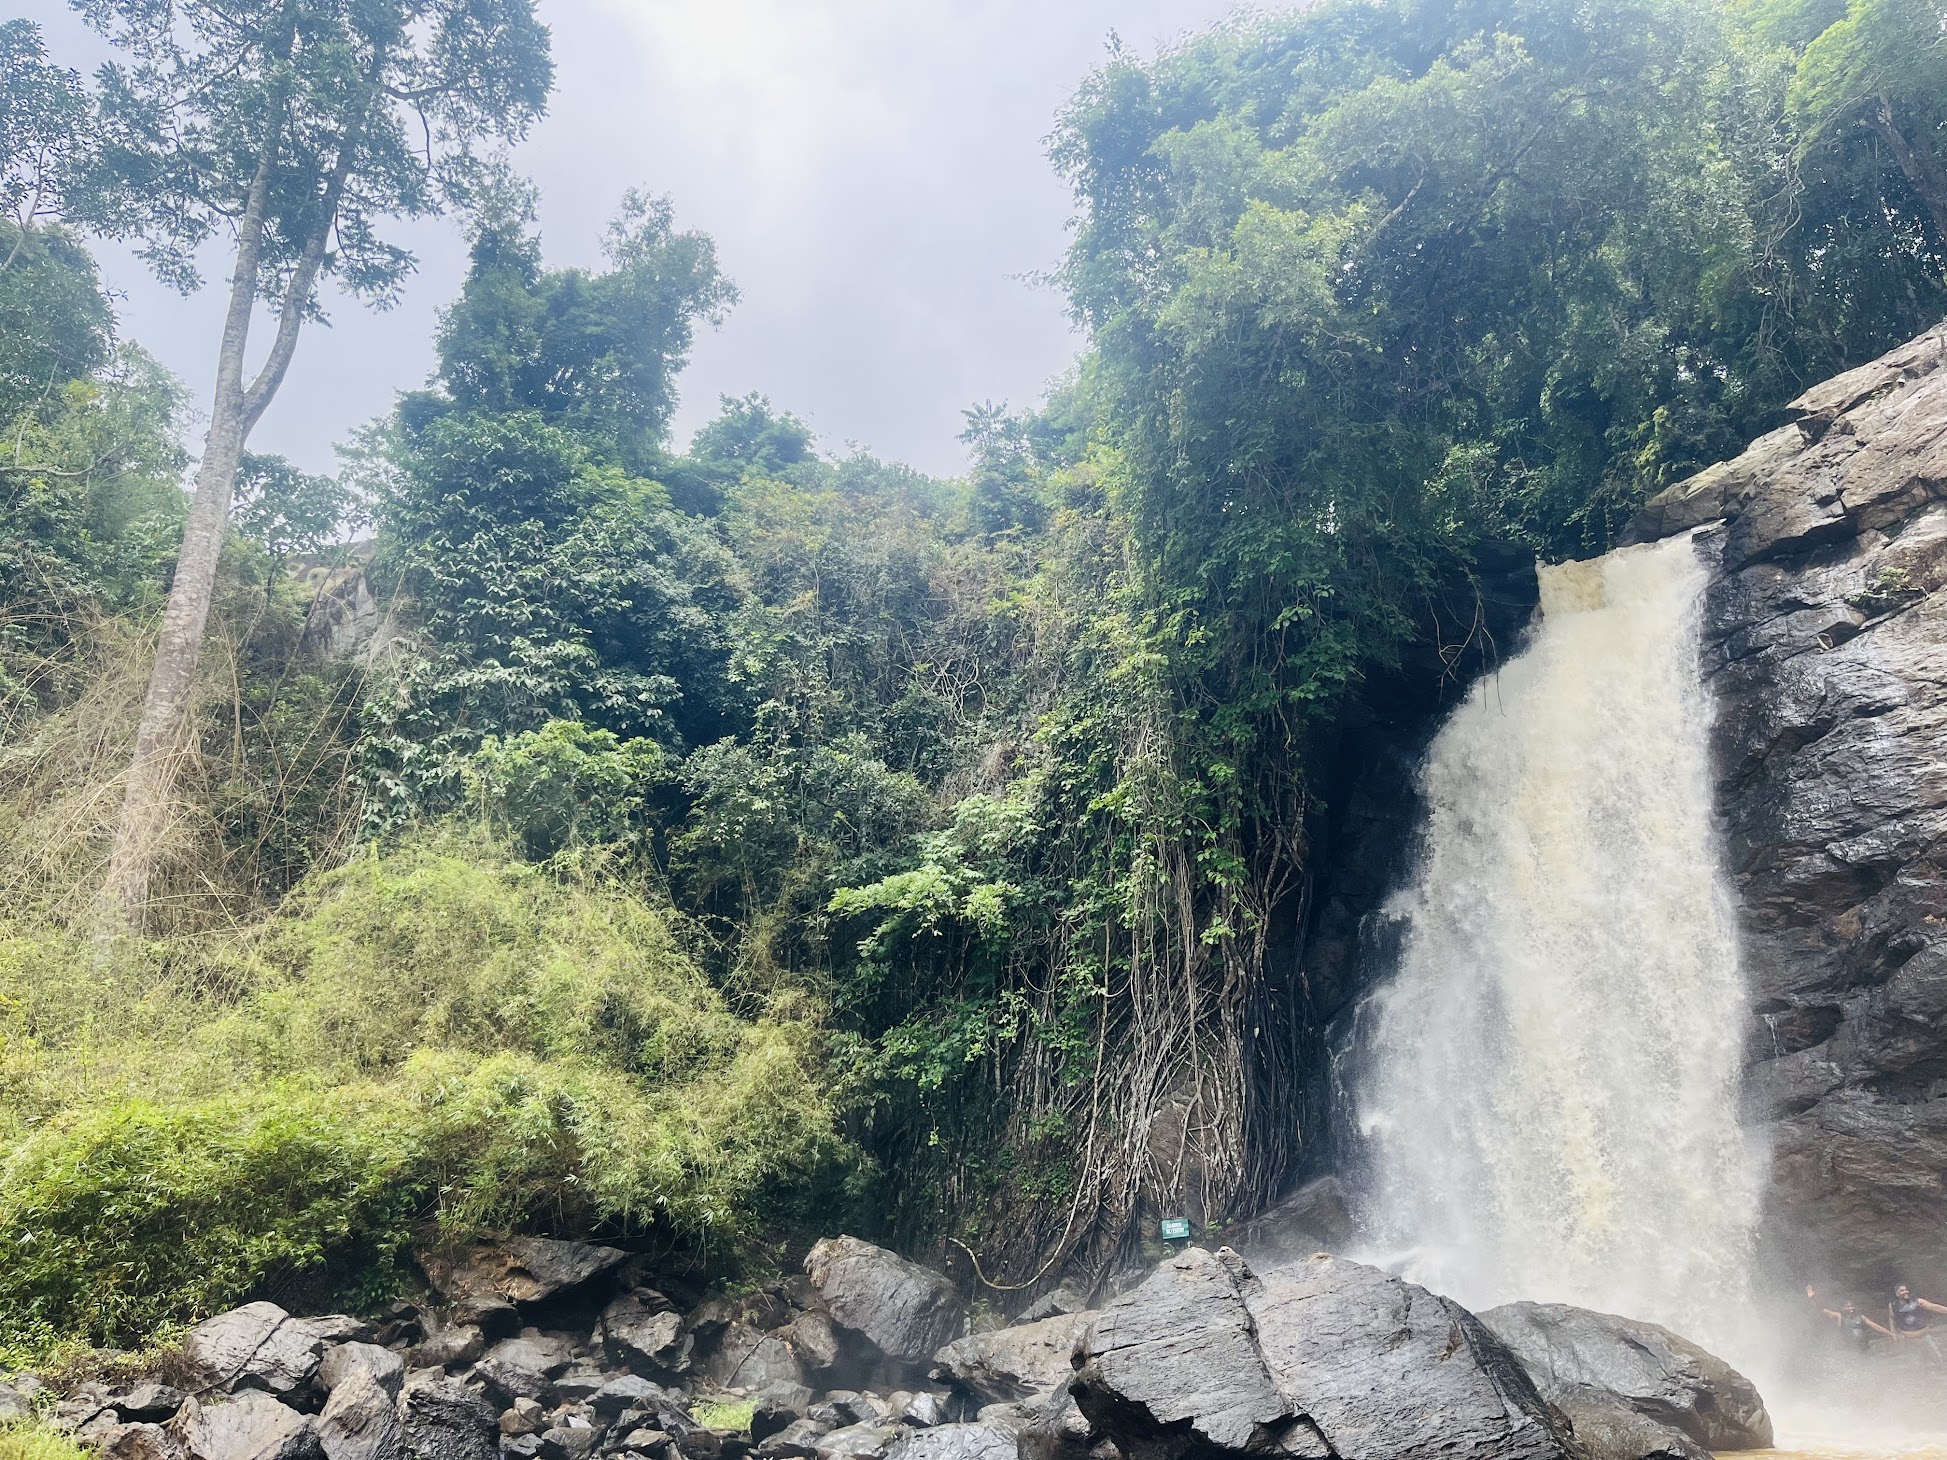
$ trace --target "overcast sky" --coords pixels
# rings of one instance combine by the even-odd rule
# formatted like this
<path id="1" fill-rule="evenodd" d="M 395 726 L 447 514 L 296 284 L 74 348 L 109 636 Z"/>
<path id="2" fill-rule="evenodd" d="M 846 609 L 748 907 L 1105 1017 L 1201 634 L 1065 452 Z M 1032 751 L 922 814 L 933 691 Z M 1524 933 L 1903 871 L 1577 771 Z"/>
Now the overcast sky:
<path id="1" fill-rule="evenodd" d="M 1141 53 L 1229 14 L 1236 0 L 538 0 L 553 33 L 557 76 L 550 114 L 516 156 L 541 186 L 541 227 L 550 264 L 599 264 L 599 230 L 629 185 L 670 195 L 682 225 L 710 232 L 743 300 L 720 330 L 701 334 L 681 386 L 677 442 L 714 414 L 719 395 L 759 391 L 808 420 L 831 451 L 853 443 L 942 475 L 963 469 L 960 409 L 985 398 L 1029 406 L 1077 349 L 1060 296 L 1029 278 L 1059 262 L 1073 203 L 1043 155 L 1057 111 L 1103 54 L 1111 30 Z M 288 379 L 251 443 L 317 470 L 332 466 L 332 445 L 427 375 L 436 314 L 459 287 L 465 248 L 452 224 L 434 220 L 396 231 L 421 260 L 401 306 L 382 315 L 339 301 L 329 329 L 307 328 Z M 220 296 L 213 286 L 186 300 L 157 285 L 126 252 L 99 251 L 128 335 L 158 355 L 206 401 L 219 321 Z M 24 14 L 43 23 L 52 58 L 90 72 L 104 51 L 61 0 L 24 0 Z"/>

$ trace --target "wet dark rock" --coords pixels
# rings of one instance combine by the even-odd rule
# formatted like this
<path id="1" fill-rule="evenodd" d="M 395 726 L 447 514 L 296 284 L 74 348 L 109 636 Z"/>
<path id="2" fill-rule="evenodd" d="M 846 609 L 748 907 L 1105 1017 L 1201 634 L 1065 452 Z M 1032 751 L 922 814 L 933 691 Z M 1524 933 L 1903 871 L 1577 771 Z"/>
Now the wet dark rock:
<path id="1" fill-rule="evenodd" d="M 166 1384 L 150 1382 L 145 1383 L 111 1399 L 111 1405 L 124 1421 L 136 1422 L 165 1420 L 174 1416 L 181 1407 L 186 1397 L 181 1390 Z"/>
<path id="2" fill-rule="evenodd" d="M 477 1324 L 456 1324 L 435 1331 L 407 1352 L 406 1361 L 411 1368 L 438 1367 L 452 1369 L 462 1368 L 477 1361 L 485 1351 L 485 1335 Z"/>
<path id="3" fill-rule="evenodd" d="M 587 1401 L 609 1383 L 611 1376 L 603 1371 L 576 1365 L 552 1379 L 552 1389 L 557 1398 L 564 1401 Z"/>
<path id="4" fill-rule="evenodd" d="M 610 1361 L 651 1376 L 679 1375 L 689 1370 L 695 1341 L 682 1315 L 675 1312 L 660 1293 L 641 1288 L 614 1300 L 602 1313 L 595 1330 L 595 1339 Z"/>
<path id="5" fill-rule="evenodd" d="M 1372 1268 L 1327 1257 L 1254 1274 L 1235 1254 L 1190 1250 L 1159 1267 L 1139 1288 L 1104 1308 L 1081 1346 L 1071 1393 L 1092 1427 L 1132 1460 L 1281 1455 L 1382 1460 L 1447 1451 L 1493 1460 L 1572 1460 L 1574 1443 L 1511 1355 L 1472 1315 L 1451 1302 Z"/>
<path id="6" fill-rule="evenodd" d="M 518 1337 L 503 1340 L 493 1346 L 474 1366 L 474 1373 L 508 1398 L 525 1397 L 540 1400 L 552 1392 L 551 1378 L 566 1369 L 572 1358 L 572 1349 L 563 1341 L 542 1337 Z"/>
<path id="7" fill-rule="evenodd" d="M 327 1460 L 405 1460 L 405 1431 L 396 1401 L 404 1371 L 396 1355 L 369 1345 L 345 1345 L 382 1355 L 393 1363 L 391 1369 L 360 1355 L 333 1368 L 329 1396 L 316 1422 L 319 1441 Z M 327 1363 L 339 1353 L 341 1349 L 328 1356 Z"/>
<path id="8" fill-rule="evenodd" d="M 803 1384 L 804 1371 L 791 1347 L 781 1338 L 755 1330 L 740 1322 L 732 1321 L 725 1328 L 699 1366 L 707 1378 L 720 1386 L 759 1389 L 774 1383 Z"/>
<path id="9" fill-rule="evenodd" d="M 859 1239 L 843 1236 L 816 1242 L 806 1259 L 805 1269 L 836 1324 L 866 1339 L 888 1358 L 903 1364 L 922 1364 L 957 1334 L 963 1313 L 958 1292 L 945 1276 Z"/>
<path id="10" fill-rule="evenodd" d="M 534 1400 L 523 1397 L 515 1399 L 511 1405 L 498 1416 L 497 1427 L 500 1434 L 509 1438 L 530 1435 L 537 1435 L 547 1428 L 543 1406 Z"/>
<path id="11" fill-rule="evenodd" d="M 1554 1390 L 1548 1397 L 1573 1425 L 1576 1440 L 1592 1460 L 1710 1460 L 1710 1453 L 1678 1429 L 1645 1416 L 1608 1390 L 1570 1384 Z"/>
<path id="12" fill-rule="evenodd" d="M 887 1453 L 887 1460 L 1017 1460 L 1017 1447 L 1014 1435 L 977 1423 L 957 1423 L 910 1432 L 898 1439 Z"/>
<path id="13" fill-rule="evenodd" d="M 1073 1278 L 1066 1278 L 1055 1288 L 1043 1294 L 1018 1316 L 1015 1322 L 1024 1324 L 1084 1311 L 1091 1307 L 1090 1296 L 1087 1285 Z"/>
<path id="14" fill-rule="evenodd" d="M 936 1393 L 923 1391 L 909 1395 L 902 1404 L 895 1407 L 895 1418 L 902 1423 L 922 1428 L 937 1426 L 947 1422 L 950 1412 L 946 1397 Z"/>
<path id="15" fill-rule="evenodd" d="M 1066 1385 L 1073 1373 L 1072 1359 L 1077 1342 L 1096 1319 L 1094 1311 L 1083 1311 L 961 1338 L 941 1348 L 934 1357 L 932 1374 L 989 1402 L 1001 1402 L 1047 1395 Z"/>
<path id="16" fill-rule="evenodd" d="M 404 1379 L 405 1365 L 400 1355 L 371 1343 L 353 1342 L 339 1345 L 326 1351 L 319 1364 L 318 1381 L 327 1392 L 335 1392 L 342 1384 L 367 1378 L 385 1392 L 389 1399 L 396 1399 Z"/>
<path id="17" fill-rule="evenodd" d="M 1609 1391 L 1646 1418 L 1679 1430 L 1709 1452 L 1772 1447 L 1772 1423 L 1756 1387 L 1738 1371 L 1695 1344 L 1659 1326 L 1566 1305 L 1523 1302 L 1492 1309 L 1479 1317 L 1522 1363 L 1546 1397 L 1561 1406 L 1558 1395 L 1573 1386 Z"/>
<path id="18" fill-rule="evenodd" d="M 799 1416 L 807 1414 L 816 1399 L 816 1392 L 807 1384 L 778 1381 L 762 1386 L 757 1396 L 760 1405 Z"/>
<path id="19" fill-rule="evenodd" d="M 223 1402 L 186 1401 L 176 1420 L 176 1433 L 189 1460 L 320 1460 L 319 1438 L 312 1420 L 264 1392 L 247 1391 Z"/>
<path id="20" fill-rule="evenodd" d="M 270 1302 L 255 1302 L 210 1318 L 190 1331 L 181 1344 L 182 1359 L 205 1387 L 226 1392 L 243 1388 L 259 1389 L 275 1395 L 290 1395 L 304 1388 L 315 1375 L 325 1342 L 313 1326 L 302 1320 L 293 1320 L 285 1310 Z"/>
<path id="21" fill-rule="evenodd" d="M 809 1419 L 799 1419 L 777 1432 L 766 1437 L 756 1445 L 756 1453 L 766 1460 L 808 1460 L 815 1455 L 817 1442 L 829 1431 L 829 1427 Z"/>
<path id="22" fill-rule="evenodd" d="M 598 1448 L 600 1436 L 593 1428 L 584 1426 L 555 1426 L 543 1431 L 540 1436 L 539 1455 L 545 1460 L 586 1460 Z"/>
<path id="23" fill-rule="evenodd" d="M 541 1431 L 505 1438 L 498 1447 L 501 1460 L 538 1460 L 542 1446 Z"/>
<path id="24" fill-rule="evenodd" d="M 829 1431 L 816 1439 L 813 1448 L 818 1460 L 884 1460 L 897 1434 L 893 1425 L 859 1423 Z"/>
<path id="25" fill-rule="evenodd" d="M 780 1333 L 808 1372 L 821 1372 L 836 1368 L 843 1352 L 840 1339 L 829 1315 L 822 1311 L 807 1311 L 798 1314 Z"/>
<path id="26" fill-rule="evenodd" d="M 414 1460 L 493 1460 L 497 1452 L 497 1415 L 493 1406 L 481 1395 L 458 1380 L 435 1374 L 408 1376 L 399 1399 L 408 1455 Z"/>
<path id="27" fill-rule="evenodd" d="M 1787 410 L 1793 422 L 1654 499 L 1630 529 L 1635 540 L 1651 540 L 1721 519 L 1724 525 L 1698 541 L 1716 563 L 1704 600 L 1704 673 L 1719 710 L 1713 732 L 1717 809 L 1724 824 L 1750 995 L 1748 1120 L 1763 1127 L 1773 1164 L 1763 1240 L 1780 1268 L 1832 1277 L 1852 1288 L 1947 1287 L 1947 1176 L 1947 963 L 1947 753 L 1947 593 L 1947 326 L 1807 392 Z"/>
<path id="28" fill-rule="evenodd" d="M 588 1288 L 598 1279 L 611 1279 L 628 1255 L 617 1249 L 588 1243 L 520 1236 L 495 1243 L 479 1244 L 460 1259 L 438 1251 L 421 1253 L 418 1259 L 430 1282 L 449 1306 L 451 1322 L 479 1326 L 488 1338 L 500 1337 L 519 1328 L 519 1310 Z"/>
<path id="29" fill-rule="evenodd" d="M 1259 1267 L 1305 1259 L 1321 1251 L 1342 1251 L 1356 1236 L 1356 1225 L 1345 1189 L 1337 1176 L 1325 1175 L 1307 1182 L 1251 1220 L 1226 1232 L 1226 1242 Z"/>

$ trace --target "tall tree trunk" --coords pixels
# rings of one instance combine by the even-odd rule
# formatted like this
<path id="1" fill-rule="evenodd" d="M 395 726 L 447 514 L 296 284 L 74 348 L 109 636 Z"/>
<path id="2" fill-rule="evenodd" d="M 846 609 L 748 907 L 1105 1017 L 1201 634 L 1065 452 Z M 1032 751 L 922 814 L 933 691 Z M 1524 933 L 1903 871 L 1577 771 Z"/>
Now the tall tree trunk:
<path id="1" fill-rule="evenodd" d="M 1889 99 L 1881 96 L 1873 115 L 1874 127 L 1886 142 L 1907 181 L 1929 210 L 1943 262 L 1947 262 L 1947 172 L 1924 142 L 1916 147 L 1907 137 L 1896 121 Z"/>
<path id="2" fill-rule="evenodd" d="M 257 289 L 269 185 L 281 141 L 282 119 L 279 114 L 263 144 L 241 224 L 219 356 L 209 429 L 146 695 L 111 852 L 104 893 L 111 912 L 133 927 L 147 904 L 155 858 L 170 821 L 170 806 L 185 750 L 194 680 L 246 433 L 243 367 Z"/>
<path id="3" fill-rule="evenodd" d="M 194 683 L 244 444 L 285 377 L 371 107 L 375 104 L 386 53 L 382 49 L 372 57 L 361 102 L 349 118 L 306 245 L 286 285 L 273 345 L 257 379 L 244 386 L 244 359 L 256 297 L 270 178 L 281 142 L 282 106 L 264 146 L 239 229 L 236 261 L 220 350 L 211 421 L 138 731 L 104 889 L 107 906 L 125 928 L 137 927 L 147 904 L 156 856 L 170 823 L 170 808 L 191 728 Z"/>

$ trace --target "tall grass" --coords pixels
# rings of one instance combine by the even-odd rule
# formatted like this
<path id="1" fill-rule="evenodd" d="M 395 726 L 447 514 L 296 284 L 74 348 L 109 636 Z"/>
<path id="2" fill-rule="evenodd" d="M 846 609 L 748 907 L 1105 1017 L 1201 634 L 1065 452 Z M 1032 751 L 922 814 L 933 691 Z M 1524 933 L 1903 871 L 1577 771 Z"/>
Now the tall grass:
<path id="1" fill-rule="evenodd" d="M 679 948 L 659 910 L 620 888 L 553 876 L 455 832 L 353 862 L 309 881 L 272 916 L 219 936 L 199 932 L 104 952 L 82 933 L 40 918 L 0 915 L 0 1251 L 0 1345 L 19 1356 L 68 1339 L 123 1346 L 258 1293 L 357 1305 L 387 1290 L 407 1245 L 505 1228 L 643 1235 L 723 1247 L 751 1237 L 786 1186 L 810 1190 L 842 1157 L 817 1008 L 789 995 L 747 1018 L 735 1014 Z"/>

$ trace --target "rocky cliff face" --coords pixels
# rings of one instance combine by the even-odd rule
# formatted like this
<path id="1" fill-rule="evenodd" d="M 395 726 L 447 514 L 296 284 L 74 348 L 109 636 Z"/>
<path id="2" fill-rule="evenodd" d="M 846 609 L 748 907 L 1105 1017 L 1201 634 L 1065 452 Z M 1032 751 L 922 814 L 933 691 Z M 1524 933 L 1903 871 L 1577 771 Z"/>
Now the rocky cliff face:
<path id="1" fill-rule="evenodd" d="M 1744 966 L 1751 993 L 1749 1119 L 1769 1136 L 1773 1169 L 1765 1241 L 1797 1271 L 1880 1288 L 1902 1280 L 1947 1289 L 1947 843 L 1947 466 L 1947 325 L 1872 363 L 1820 385 L 1790 406 L 1788 424 L 1652 502 L 1631 530 L 1640 541 L 1701 527 L 1698 547 L 1718 562 L 1705 605 L 1705 672 L 1720 709 L 1714 744 L 1719 806 L 1740 913 Z"/>

